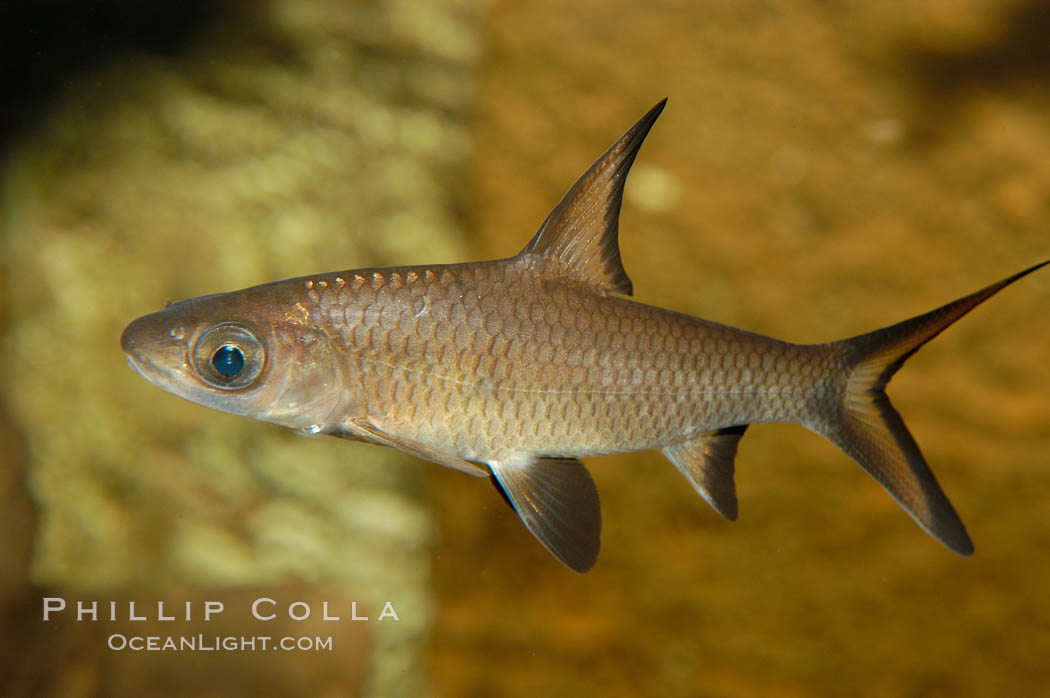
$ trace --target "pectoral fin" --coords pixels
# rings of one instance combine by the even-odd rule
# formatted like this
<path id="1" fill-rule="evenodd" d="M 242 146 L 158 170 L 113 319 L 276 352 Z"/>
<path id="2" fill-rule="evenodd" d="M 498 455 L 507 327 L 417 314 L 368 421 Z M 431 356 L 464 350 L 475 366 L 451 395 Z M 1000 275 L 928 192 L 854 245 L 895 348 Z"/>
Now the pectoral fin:
<path id="1" fill-rule="evenodd" d="M 423 444 L 401 437 L 389 434 L 366 422 L 353 422 L 340 436 L 354 440 L 359 440 L 390 447 L 406 452 L 414 456 L 478 477 L 485 477 L 490 475 L 485 469 L 478 465 L 453 455 L 441 452 Z"/>
<path id="2" fill-rule="evenodd" d="M 738 511 L 734 480 L 734 461 L 739 441 L 748 425 L 740 425 L 707 433 L 697 439 L 665 448 L 662 452 L 690 482 L 694 488 L 720 515 L 731 521 L 736 520 Z"/>
<path id="3" fill-rule="evenodd" d="M 544 547 L 562 562 L 576 572 L 584 573 L 596 563 L 600 545 L 601 518 L 598 493 L 589 473 L 578 459 L 536 458 L 520 462 L 489 463 L 497 484 L 528 529 Z"/>

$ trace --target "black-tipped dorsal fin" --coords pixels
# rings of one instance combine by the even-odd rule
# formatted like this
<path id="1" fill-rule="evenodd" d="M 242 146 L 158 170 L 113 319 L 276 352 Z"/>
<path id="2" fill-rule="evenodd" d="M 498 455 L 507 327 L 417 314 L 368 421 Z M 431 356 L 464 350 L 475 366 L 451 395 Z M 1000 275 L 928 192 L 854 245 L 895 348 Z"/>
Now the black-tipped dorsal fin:
<path id="1" fill-rule="evenodd" d="M 601 517 L 597 490 L 588 472 L 578 459 L 567 458 L 524 457 L 519 461 L 493 462 L 489 464 L 501 492 L 517 513 L 529 531 L 545 548 L 563 563 L 578 573 L 586 572 L 596 563 L 600 545 Z"/>
<path id="2" fill-rule="evenodd" d="M 737 502 L 734 480 L 734 461 L 739 441 L 748 425 L 740 425 L 707 433 L 691 441 L 664 448 L 663 453 L 689 481 L 697 492 L 721 515 L 732 522 L 737 518 Z"/>
<path id="3" fill-rule="evenodd" d="M 626 176 L 643 141 L 667 102 L 665 98 L 651 109 L 584 172 L 550 213 L 521 255 L 538 255 L 555 264 L 552 271 L 582 281 L 605 291 L 632 295 L 632 284 L 623 267 L 618 244 L 618 221 Z"/>

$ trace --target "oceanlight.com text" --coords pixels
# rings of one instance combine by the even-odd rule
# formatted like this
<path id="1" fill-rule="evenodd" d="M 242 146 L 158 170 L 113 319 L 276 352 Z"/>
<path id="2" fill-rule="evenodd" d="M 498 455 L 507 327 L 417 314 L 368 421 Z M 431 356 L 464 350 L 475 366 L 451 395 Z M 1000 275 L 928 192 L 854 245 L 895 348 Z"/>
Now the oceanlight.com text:
<path id="1" fill-rule="evenodd" d="M 332 636 L 285 636 L 276 638 L 271 636 L 221 636 L 200 634 L 192 635 L 127 635 L 115 633 L 108 636 L 107 645 L 110 650 L 139 652 L 144 651 L 206 652 L 215 651 L 238 652 L 250 651 L 333 651 Z"/>

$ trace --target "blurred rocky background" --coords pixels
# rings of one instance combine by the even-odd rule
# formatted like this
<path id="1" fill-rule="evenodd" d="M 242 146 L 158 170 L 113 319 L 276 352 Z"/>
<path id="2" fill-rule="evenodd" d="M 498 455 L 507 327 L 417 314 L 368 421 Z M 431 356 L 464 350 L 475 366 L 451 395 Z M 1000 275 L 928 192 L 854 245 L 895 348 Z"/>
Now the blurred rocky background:
<path id="1" fill-rule="evenodd" d="M 5 576 L 3 695 L 416 695 L 422 690 L 422 648 L 432 614 L 428 552 L 435 531 L 416 463 L 392 451 L 297 436 L 169 400 L 132 374 L 120 356 L 118 340 L 123 324 L 172 300 L 330 268 L 465 257 L 462 218 L 469 148 L 464 116 L 475 100 L 480 10 L 472 0 L 382 2 L 307 1 L 138 3 L 110 0 L 96 3 L 47 2 L 3 9 L 5 94 L 0 232 L 3 278 L 3 462 Z M 105 651 L 107 624 L 42 624 L 39 609 L 41 595 L 89 599 L 167 598 L 244 600 L 248 587 L 311 603 L 315 618 L 326 599 L 347 618 L 353 599 L 371 623 L 301 624 L 300 631 L 335 635 L 334 652 L 221 657 L 197 653 L 150 655 Z M 241 610 L 239 627 L 226 616 L 221 634 L 276 633 Z M 400 620 L 375 622 L 385 601 L 392 601 Z M 164 633 L 171 625 L 143 624 L 141 634 Z"/>
<path id="2" fill-rule="evenodd" d="M 5 676 L 12 695 L 195 694 L 224 678 L 226 696 L 264 684 L 285 695 L 570 696 L 949 696 L 1038 695 L 1050 681 L 1050 518 L 1050 278 L 1045 271 L 1008 290 L 921 351 L 892 383 L 889 391 L 972 534 L 977 554 L 958 559 L 918 530 L 880 488 L 831 446 L 797 426 L 751 428 L 736 460 L 741 519 L 726 524 L 656 452 L 592 460 L 605 518 L 602 555 L 594 571 L 578 577 L 547 556 L 485 483 L 366 446 L 300 437 L 182 403 L 146 384 L 125 366 L 116 341 L 124 323 L 166 301 L 324 269 L 504 256 L 518 250 L 578 173 L 658 98 L 671 98 L 631 174 L 620 228 L 623 256 L 639 299 L 794 341 L 815 342 L 855 334 L 917 314 L 1050 256 L 1050 4 L 1043 0 L 921 0 L 912 3 L 708 2 L 324 2 L 198 3 L 45 3 L 5 12 L 2 198 L 0 202 L 2 565 Z M 339 624 L 333 656 L 229 656 L 194 677 L 195 656 L 146 657 L 101 651 L 110 628 L 40 623 L 42 595 L 124 600 L 150 597 L 226 600 L 232 606 L 259 595 L 398 606 L 399 623 Z"/>

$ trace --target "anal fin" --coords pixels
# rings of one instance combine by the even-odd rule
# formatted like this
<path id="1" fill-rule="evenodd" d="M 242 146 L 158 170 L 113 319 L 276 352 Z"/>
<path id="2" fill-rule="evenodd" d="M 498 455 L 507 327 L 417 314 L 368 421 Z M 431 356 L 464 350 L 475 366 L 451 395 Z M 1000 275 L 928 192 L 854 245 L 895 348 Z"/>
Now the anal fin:
<path id="1" fill-rule="evenodd" d="M 489 464 L 502 493 L 517 513 L 529 531 L 544 547 L 568 567 L 579 573 L 587 572 L 596 562 L 600 546 L 601 518 L 598 493 L 590 474 L 579 460 L 566 458 L 528 458 L 521 461 L 508 461 Z"/>
<path id="2" fill-rule="evenodd" d="M 709 432 L 696 439 L 664 448 L 662 452 L 689 481 L 697 492 L 715 511 L 728 520 L 733 521 L 737 519 L 738 509 L 734 480 L 734 461 L 739 441 L 748 425 L 740 425 Z"/>

